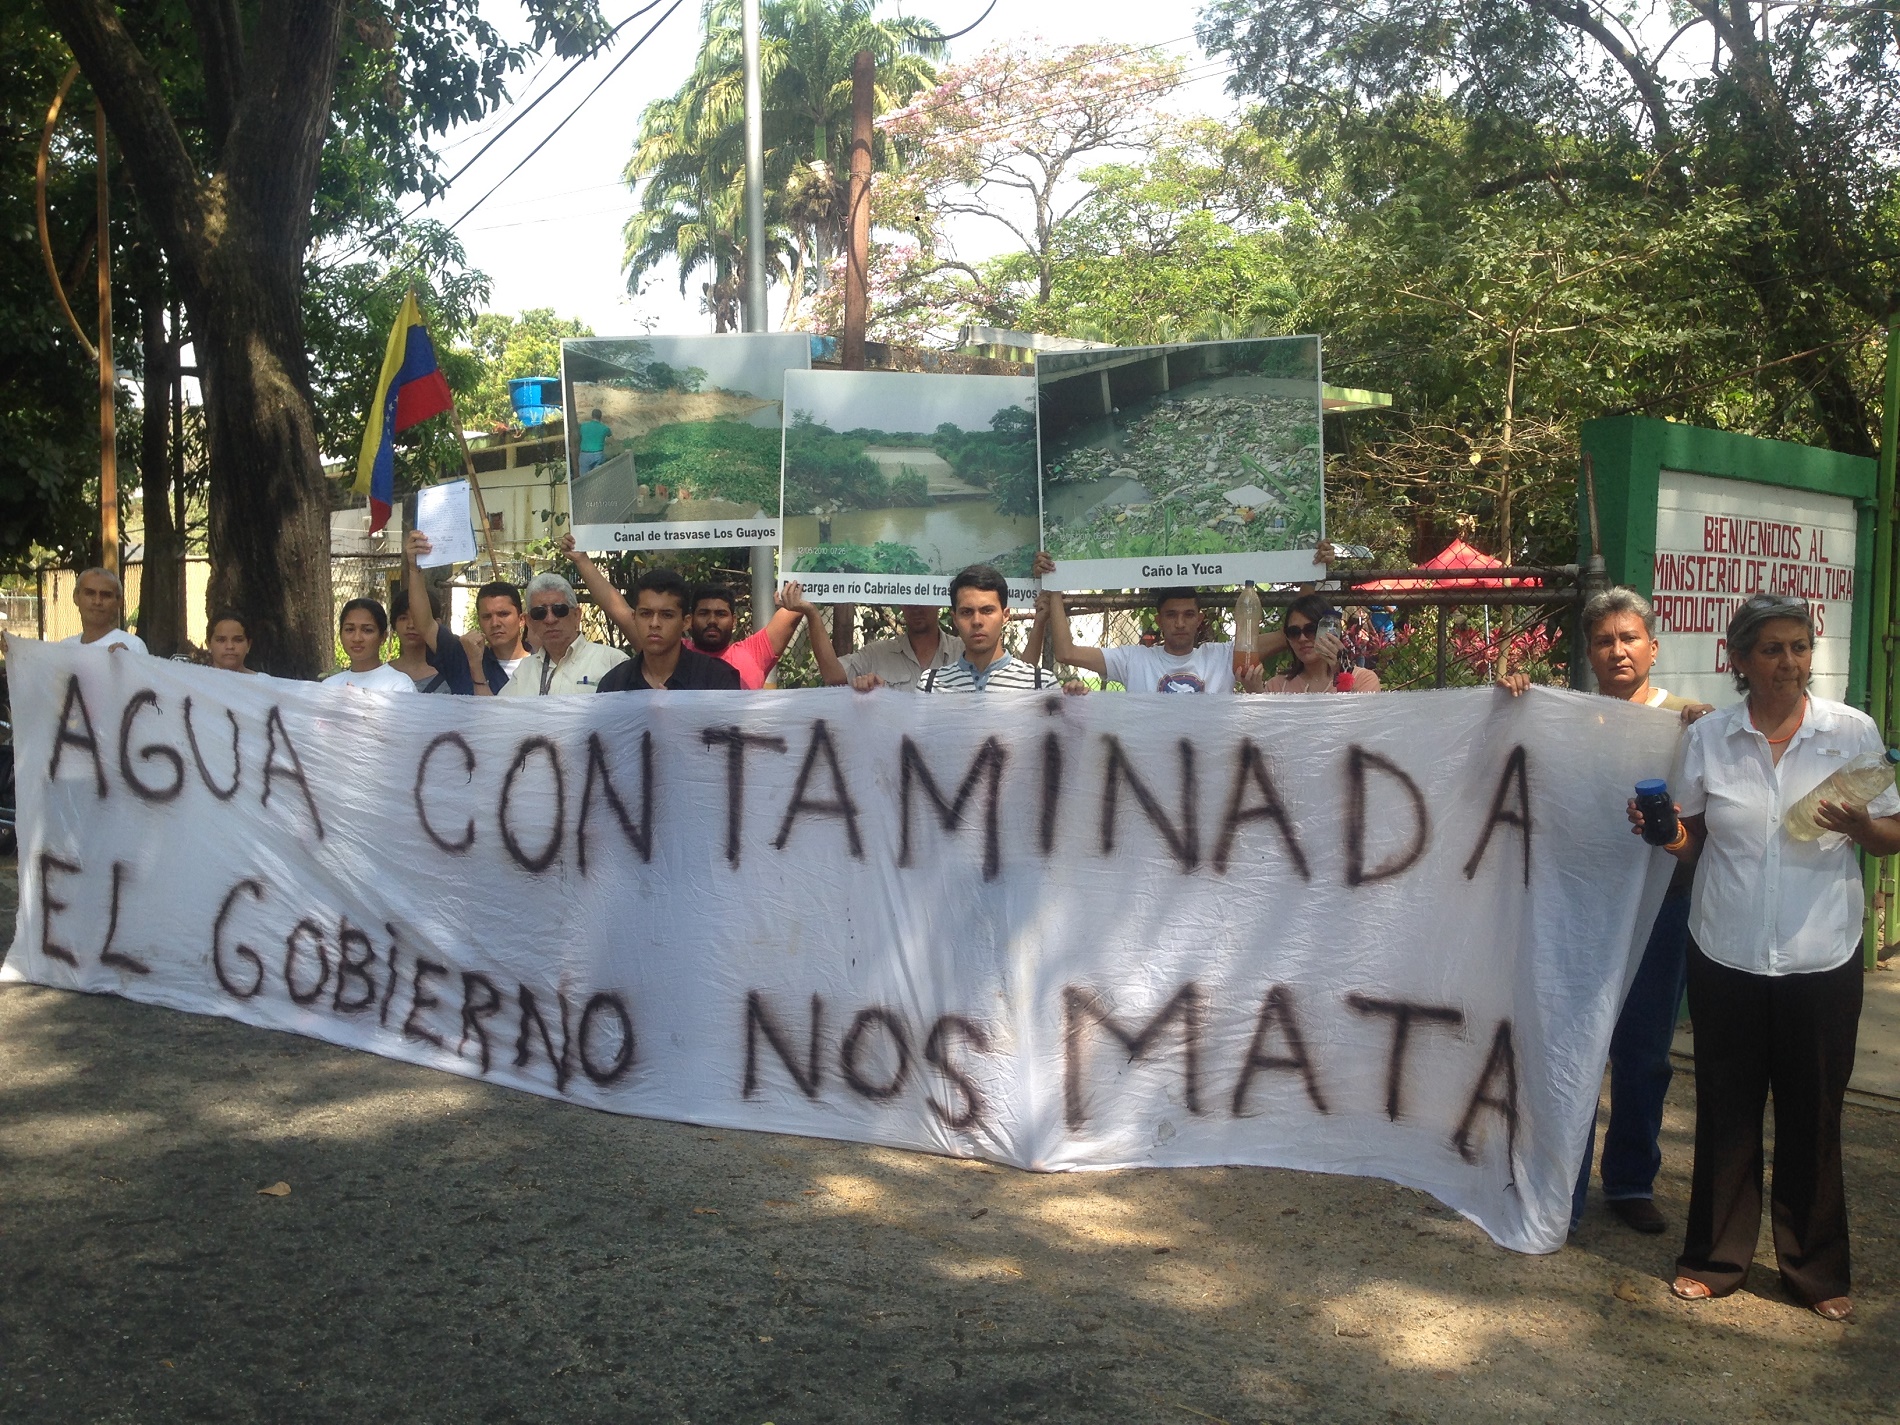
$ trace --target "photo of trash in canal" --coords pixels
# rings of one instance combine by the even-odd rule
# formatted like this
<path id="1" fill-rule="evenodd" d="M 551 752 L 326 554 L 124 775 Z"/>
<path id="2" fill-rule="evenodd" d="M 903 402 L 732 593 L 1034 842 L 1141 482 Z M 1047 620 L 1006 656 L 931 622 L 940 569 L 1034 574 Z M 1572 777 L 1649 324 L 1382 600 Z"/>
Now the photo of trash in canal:
<path id="1" fill-rule="evenodd" d="M 768 543 L 778 539 L 782 391 L 787 369 L 807 370 L 811 343 L 802 333 L 568 339 L 562 342 L 562 377 L 567 436 L 570 505 L 577 542 L 587 549 Z"/>
<path id="2" fill-rule="evenodd" d="M 1011 580 L 1013 602 L 1033 597 L 1029 580 L 1039 531 L 1033 377 L 811 371 L 786 374 L 781 569 L 799 579 L 813 600 L 847 601 L 945 597 L 950 576 L 971 564 L 993 564 Z"/>
<path id="3" fill-rule="evenodd" d="M 1316 336 L 1040 353 L 1037 362 L 1044 545 L 1059 564 L 1051 587 L 1137 587 L 1150 582 L 1215 582 L 1210 569 L 1199 579 L 1183 579 L 1196 556 L 1241 556 L 1312 551 L 1323 536 L 1320 346 Z M 1227 579 L 1287 577 L 1276 570 L 1289 561 L 1242 559 L 1216 559 Z"/>

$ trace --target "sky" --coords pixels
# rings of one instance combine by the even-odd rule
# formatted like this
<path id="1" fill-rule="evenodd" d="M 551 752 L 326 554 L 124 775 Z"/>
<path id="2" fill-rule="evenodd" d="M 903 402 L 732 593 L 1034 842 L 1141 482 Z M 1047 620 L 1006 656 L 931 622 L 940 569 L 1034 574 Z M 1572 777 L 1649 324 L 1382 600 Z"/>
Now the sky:
<path id="1" fill-rule="evenodd" d="M 787 411 L 809 413 L 815 422 L 837 431 L 861 428 L 891 432 L 932 432 L 946 421 L 966 431 L 989 431 L 996 411 L 1013 404 L 1033 409 L 1035 383 L 1032 377 L 998 376 L 965 376 L 952 382 L 933 375 L 887 372 L 792 371 L 785 374 L 785 402 Z"/>
<path id="2" fill-rule="evenodd" d="M 640 297 L 629 297 L 621 272 L 622 228 L 635 202 L 620 178 L 645 104 L 678 88 L 698 48 L 699 0 L 685 0 L 546 147 L 457 226 L 470 262 L 494 281 L 488 310 L 513 314 L 530 307 L 552 307 L 560 318 L 578 317 L 600 335 L 708 331 L 710 320 L 697 311 L 697 297 L 681 298 L 676 275 L 651 277 Z M 1191 82 L 1170 105 L 1180 112 L 1226 112 L 1233 106 L 1224 93 L 1225 66 L 1206 60 L 1191 37 L 1195 7 L 1114 0 L 1003 0 L 983 24 L 952 47 L 951 59 L 972 57 L 994 44 L 1016 42 L 1038 35 L 1057 45 L 1095 41 L 1162 46 L 1189 61 Z M 454 183 L 426 212 L 445 222 L 459 218 L 538 143 L 622 58 L 650 20 L 642 18 L 607 53 L 588 62 Z M 891 9 L 924 16 L 951 34 L 978 19 L 988 0 L 910 0 Z M 1013 241 L 1000 226 L 978 220 L 952 231 L 951 240 L 966 261 L 993 256 Z M 512 106 L 496 118 L 443 139 L 445 171 L 455 173 L 514 112 Z M 512 38 L 526 36 L 521 10 L 512 0 L 482 0 L 483 15 Z M 528 102 L 562 70 L 559 61 L 531 67 L 510 86 L 518 105 Z M 603 0 L 608 20 L 616 23 L 637 6 L 636 0 Z"/>

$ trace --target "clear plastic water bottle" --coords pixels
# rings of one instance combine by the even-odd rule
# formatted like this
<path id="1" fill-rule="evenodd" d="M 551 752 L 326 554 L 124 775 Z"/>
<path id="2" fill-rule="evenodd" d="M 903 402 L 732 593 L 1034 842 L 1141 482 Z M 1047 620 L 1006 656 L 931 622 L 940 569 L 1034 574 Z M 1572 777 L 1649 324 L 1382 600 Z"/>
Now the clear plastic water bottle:
<path id="1" fill-rule="evenodd" d="M 1837 770 L 1794 805 L 1784 819 L 1785 830 L 1792 839 L 1804 842 L 1816 840 L 1827 831 L 1815 820 L 1815 812 L 1822 801 L 1862 809 L 1895 783 L 1895 764 L 1900 762 L 1900 750 L 1889 748 L 1880 753 L 1862 753 Z"/>
<path id="2" fill-rule="evenodd" d="M 1248 674 L 1260 667 L 1263 615 L 1262 605 L 1253 580 L 1246 580 L 1234 608 L 1233 670 L 1236 683 L 1242 682 Z"/>

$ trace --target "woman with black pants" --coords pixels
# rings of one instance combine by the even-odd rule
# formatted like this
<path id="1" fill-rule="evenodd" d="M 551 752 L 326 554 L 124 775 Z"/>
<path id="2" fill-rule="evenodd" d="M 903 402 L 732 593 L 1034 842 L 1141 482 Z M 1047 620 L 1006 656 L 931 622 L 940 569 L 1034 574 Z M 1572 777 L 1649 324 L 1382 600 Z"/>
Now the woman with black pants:
<path id="1" fill-rule="evenodd" d="M 1781 595 L 1757 595 L 1744 602 L 1728 624 L 1727 654 L 1744 702 L 1703 717 L 1690 731 L 1679 781 L 1681 829 L 1669 851 L 1696 866 L 1690 924 L 1687 995 L 1695 1032 L 1696 1128 L 1690 1209 L 1673 1292 L 1688 1301 L 1727 1295 L 1743 1284 L 1761 1224 L 1764 1105 L 1771 1090 L 1776 1108 L 1772 1216 L 1778 1264 L 1788 1291 L 1828 1320 L 1851 1316 L 1848 1226 L 1842 1173 L 1840 1123 L 1844 1093 L 1852 1071 L 1862 990 L 1859 948 L 1864 904 L 1856 846 L 1878 856 L 1900 851 L 1900 797 L 1890 785 L 1865 809 L 1823 801 L 1815 819 L 1825 831 L 1816 840 L 1798 841 L 1785 831 L 1786 814 L 1810 791 L 1857 756 L 1885 750 L 1872 720 L 1855 709 L 1808 695 L 1815 632 L 1807 603 Z"/>

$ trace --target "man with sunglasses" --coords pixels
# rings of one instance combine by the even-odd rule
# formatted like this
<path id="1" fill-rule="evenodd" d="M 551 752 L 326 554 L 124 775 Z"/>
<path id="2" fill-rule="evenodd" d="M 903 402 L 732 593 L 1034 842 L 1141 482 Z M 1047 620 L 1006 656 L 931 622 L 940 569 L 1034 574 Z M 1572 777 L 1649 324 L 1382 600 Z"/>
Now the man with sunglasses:
<path id="1" fill-rule="evenodd" d="M 590 641 L 581 634 L 578 599 L 572 587 L 563 576 L 549 572 L 536 575 L 526 587 L 527 615 L 535 631 L 538 650 L 518 667 L 498 696 L 523 697 L 595 693 L 605 673 L 628 659 L 625 652 Z"/>
<path id="2" fill-rule="evenodd" d="M 1234 691 L 1232 643 L 1198 643 L 1205 621 L 1196 589 L 1180 587 L 1154 590 L 1153 600 L 1160 636 L 1157 644 L 1134 644 L 1098 648 L 1074 643 L 1062 594 L 1053 590 L 1044 592 L 1056 660 L 1122 684 L 1130 692 L 1190 693 L 1230 693 Z M 1276 654 L 1287 646 L 1284 634 L 1265 630 L 1260 645 L 1263 657 Z M 1031 570 L 1039 578 L 1055 568 L 1051 555 L 1040 551 Z"/>

